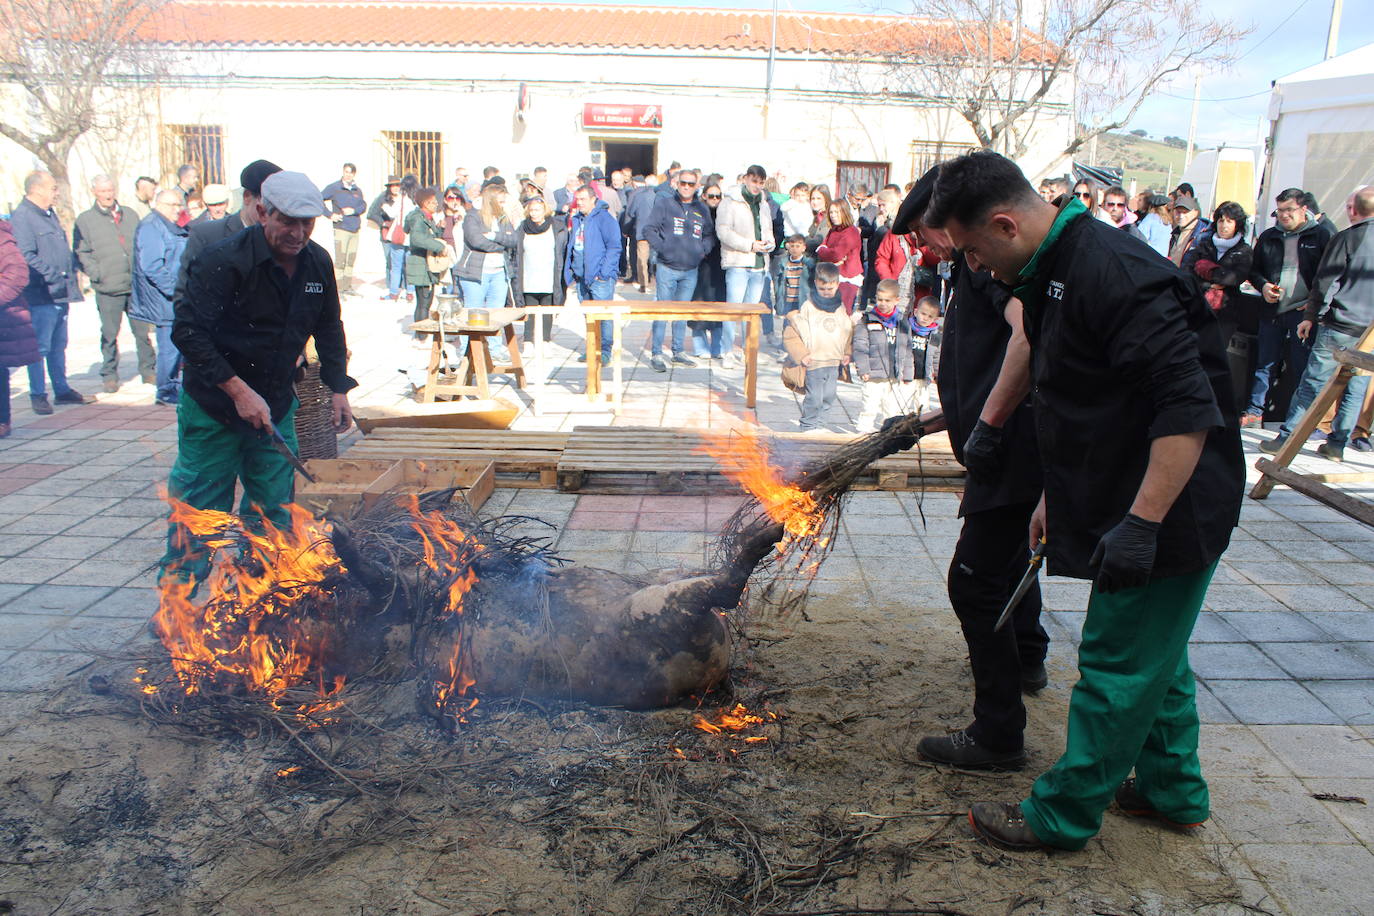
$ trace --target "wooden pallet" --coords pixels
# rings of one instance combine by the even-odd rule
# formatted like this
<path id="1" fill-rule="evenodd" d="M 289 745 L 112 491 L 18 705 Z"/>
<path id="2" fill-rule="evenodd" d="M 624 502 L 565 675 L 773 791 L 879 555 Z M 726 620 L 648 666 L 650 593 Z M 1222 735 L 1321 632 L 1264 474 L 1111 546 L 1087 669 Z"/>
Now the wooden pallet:
<path id="1" fill-rule="evenodd" d="M 490 496 L 495 486 L 495 477 L 490 460 L 424 460 L 381 458 L 360 459 L 350 457 L 341 459 L 310 459 L 305 462 L 315 481 L 297 475 L 295 497 L 297 502 L 318 516 L 330 513 L 340 516 L 349 516 L 361 509 L 369 509 L 380 501 L 403 496 L 456 487 L 473 510 L 479 510 Z"/>
<path id="2" fill-rule="evenodd" d="M 643 427 L 579 427 L 574 430 L 557 464 L 557 486 L 560 491 L 607 493 L 626 492 L 689 493 L 738 491 L 738 485 L 723 474 L 718 460 L 701 450 L 707 430 Z M 861 478 L 855 488 L 891 490 L 926 489 L 956 490 L 962 488 L 963 468 L 956 463 L 945 440 L 935 438 L 923 443 L 919 458 L 915 450 L 876 461 Z M 855 436 L 829 433 L 783 433 L 771 435 L 776 451 L 792 467 L 815 461 Z"/>
<path id="3" fill-rule="evenodd" d="M 491 461 L 497 486 L 519 488 L 555 488 L 557 463 L 569 438 L 569 433 L 491 430 L 421 429 L 378 428 L 347 450 L 346 457 L 354 459 L 385 458 L 419 458 Z"/>

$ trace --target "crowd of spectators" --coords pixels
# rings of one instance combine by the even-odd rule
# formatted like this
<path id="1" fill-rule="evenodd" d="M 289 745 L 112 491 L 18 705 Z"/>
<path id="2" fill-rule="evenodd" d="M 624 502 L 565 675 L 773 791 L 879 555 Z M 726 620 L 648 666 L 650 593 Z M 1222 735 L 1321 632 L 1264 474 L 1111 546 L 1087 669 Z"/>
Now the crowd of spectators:
<path id="1" fill-rule="evenodd" d="M 543 167 L 508 183 L 498 167 L 487 166 L 476 181 L 461 167 L 445 187 L 425 187 L 412 175 L 392 175 L 369 204 L 351 163 L 344 163 L 339 178 L 321 190 L 333 232 L 335 278 L 341 298 L 360 296 L 354 271 L 363 234 L 376 233 L 385 267 L 385 301 L 405 301 L 415 321 L 429 317 L 439 291 L 471 309 L 562 305 L 573 291 L 582 302 L 614 299 L 618 283 L 662 301 L 764 303 L 763 341 L 795 383 L 802 428 L 822 427 L 840 381 L 863 385 L 860 430 L 926 404 L 938 359 L 941 305 L 948 268 L 916 232 L 894 233 L 889 229 L 906 187 L 851 185 L 837 194 L 825 183 L 782 183 L 757 164 L 731 178 L 674 163 L 660 175 L 584 167 L 553 189 Z M 67 385 L 64 355 L 69 307 L 89 284 L 100 315 L 103 389 L 120 388 L 118 335 L 126 321 L 135 341 L 139 377 L 155 386 L 158 403 L 176 404 L 178 356 L 169 331 L 186 263 L 206 247 L 250 225 L 260 183 L 278 167 L 260 160 L 241 174 L 245 206 L 232 214 L 224 185 L 200 185 L 196 166 L 184 165 L 167 188 L 141 176 L 129 206 L 118 202 L 115 181 L 104 174 L 91 181 L 92 206 L 78 216 L 70 242 L 54 211 L 57 182 L 44 171 L 31 174 L 8 225 L 28 272 L 5 317 L 9 327 L 25 307 L 25 332 L 11 339 L 10 366 L 27 365 L 34 411 L 93 400 Z M 1311 194 L 1295 188 L 1282 191 L 1275 200 L 1275 225 L 1252 240 L 1249 214 L 1236 202 L 1222 202 L 1207 219 L 1187 183 L 1166 195 L 1051 177 L 1039 187 L 1045 200 L 1080 199 L 1094 216 L 1140 240 L 1196 280 L 1215 312 L 1224 342 L 1239 333 L 1253 336 L 1253 360 L 1240 396 L 1244 426 L 1285 417 L 1315 396 L 1301 381 L 1314 347 L 1343 342 L 1364 314 L 1359 305 L 1323 301 L 1341 274 L 1323 259 L 1337 232 Z M 654 322 L 648 337 L 648 365 L 659 373 L 712 361 L 725 370 L 738 364 L 735 322 Z M 1362 402 L 1344 405 L 1321 454 L 1338 460 L 1349 435 L 1356 449 L 1369 450 L 1370 407 Z M 527 319 L 522 340 L 552 339 L 553 317 Z M 1346 202 L 1352 224 L 1368 220 L 1365 189 Z M 1317 333 L 1312 328 L 1335 308 L 1342 330 Z M 1347 260 L 1364 250 L 1345 241 L 1337 248 Z M 609 360 L 612 335 L 603 327 L 601 359 Z M 1324 355 L 1314 373 L 1330 373 Z M 1363 397 L 1363 378 L 1349 397 Z"/>

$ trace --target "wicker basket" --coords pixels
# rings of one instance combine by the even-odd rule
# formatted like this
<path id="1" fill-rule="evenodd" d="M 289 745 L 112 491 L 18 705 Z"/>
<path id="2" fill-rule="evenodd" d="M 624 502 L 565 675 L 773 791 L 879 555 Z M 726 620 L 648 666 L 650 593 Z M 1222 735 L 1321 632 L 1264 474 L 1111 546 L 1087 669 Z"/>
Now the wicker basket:
<path id="1" fill-rule="evenodd" d="M 319 361 L 311 360 L 304 365 L 304 378 L 294 386 L 299 403 L 295 418 L 295 426 L 301 459 L 323 458 L 332 459 L 338 456 L 337 436 L 332 426 L 332 391 L 321 382 Z"/>

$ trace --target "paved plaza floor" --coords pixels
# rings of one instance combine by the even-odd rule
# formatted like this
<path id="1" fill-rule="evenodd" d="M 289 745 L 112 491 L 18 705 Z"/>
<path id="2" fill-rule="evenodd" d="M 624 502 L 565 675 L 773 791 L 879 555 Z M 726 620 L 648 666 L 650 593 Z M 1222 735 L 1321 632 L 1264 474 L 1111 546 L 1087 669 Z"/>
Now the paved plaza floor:
<path id="1" fill-rule="evenodd" d="M 1369 528 L 1289 490 L 1279 489 L 1262 503 L 1247 499 L 1231 547 L 1221 563 L 1193 638 L 1205 771 L 1213 791 L 1213 819 L 1201 834 L 1246 881 L 1247 902 L 1273 913 L 1374 913 L 1374 730 L 1374 539 Z M 155 604 L 151 566 L 161 554 L 165 511 L 157 491 L 175 454 L 174 411 L 152 404 L 152 389 L 135 382 L 89 406 L 59 408 L 51 418 L 29 412 L 23 371 L 14 374 L 14 434 L 0 444 L 0 691 L 41 692 L 89 658 L 82 649 L 147 638 L 145 623 Z M 911 652 L 920 653 L 921 626 L 957 627 L 942 584 L 959 529 L 953 494 L 855 493 L 837 545 L 815 586 L 911 624 Z M 707 366 L 656 374 L 641 351 L 648 328 L 630 327 L 625 409 L 617 416 L 584 398 L 578 328 L 560 326 L 554 351 L 558 359 L 541 416 L 521 415 L 517 429 L 567 429 L 584 424 L 723 426 L 743 421 L 794 430 L 797 404 L 778 382 L 776 359 L 763 355 L 758 409 L 744 408 L 741 370 Z M 737 502 L 726 497 L 572 495 L 541 491 L 497 490 L 487 510 L 537 516 L 554 525 L 558 552 L 576 561 L 614 569 L 702 561 L 710 537 Z M 345 306 L 360 405 L 401 404 L 427 356 L 404 336 L 406 304 L 382 302 L 372 293 Z M 1052 647 L 1050 694 L 1066 695 L 1075 680 L 1075 646 L 1087 593 L 1087 583 L 1049 578 L 1044 589 Z M 75 306 L 69 359 L 73 384 L 87 393 L 98 390 L 97 322 L 90 304 Z M 833 424 L 851 430 L 859 399 L 850 385 Z M 1272 434 L 1246 431 L 1247 462 L 1254 463 L 1256 442 Z M 1374 470 L 1374 463 L 1352 453 L 1347 468 Z M 900 579 L 892 576 L 892 550 L 903 556 Z M 1308 453 L 1298 467 L 1331 467 Z M 1049 763 L 1056 749 L 1041 749 L 1036 761 Z M 524 395 L 506 387 L 500 396 L 522 401 Z"/>

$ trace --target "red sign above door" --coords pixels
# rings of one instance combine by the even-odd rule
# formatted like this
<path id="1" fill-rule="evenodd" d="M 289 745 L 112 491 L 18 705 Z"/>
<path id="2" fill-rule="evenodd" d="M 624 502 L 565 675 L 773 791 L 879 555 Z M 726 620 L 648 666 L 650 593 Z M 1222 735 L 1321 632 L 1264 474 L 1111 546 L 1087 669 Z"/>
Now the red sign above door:
<path id="1" fill-rule="evenodd" d="M 661 107 L 656 105 L 615 105 L 599 103 L 585 103 L 583 114 L 583 126 L 589 128 L 609 128 L 639 130 L 661 130 L 663 121 Z"/>

